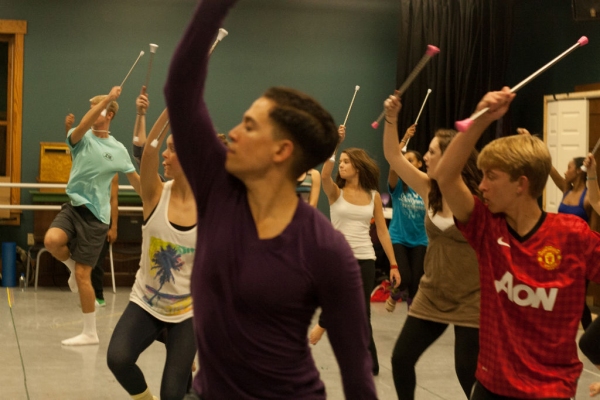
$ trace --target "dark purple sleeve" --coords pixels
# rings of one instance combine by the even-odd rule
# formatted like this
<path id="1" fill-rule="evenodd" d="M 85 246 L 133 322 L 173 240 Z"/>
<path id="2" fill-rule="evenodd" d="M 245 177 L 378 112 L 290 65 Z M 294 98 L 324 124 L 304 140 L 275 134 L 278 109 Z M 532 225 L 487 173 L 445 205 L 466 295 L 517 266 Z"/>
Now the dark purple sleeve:
<path id="1" fill-rule="evenodd" d="M 214 172 L 224 171 L 226 150 L 217 137 L 203 97 L 207 74 L 208 52 L 228 11 L 237 0 L 203 0 L 198 5 L 187 29 L 176 50 L 170 66 L 164 91 L 169 114 L 171 129 L 179 160 L 196 195 L 196 201 L 200 203 L 199 193 L 209 193 L 214 180 L 222 175 Z"/>
<path id="2" fill-rule="evenodd" d="M 317 293 L 322 311 L 327 319 L 327 334 L 339 366 L 346 399 L 356 400 L 377 399 L 371 368 L 372 362 L 368 348 L 369 342 L 369 330 L 366 312 L 362 281 L 359 265 L 350 248 L 340 233 L 338 238 L 334 238 L 323 248 L 319 249 L 318 258 L 315 262 L 313 272 L 317 286 Z"/>

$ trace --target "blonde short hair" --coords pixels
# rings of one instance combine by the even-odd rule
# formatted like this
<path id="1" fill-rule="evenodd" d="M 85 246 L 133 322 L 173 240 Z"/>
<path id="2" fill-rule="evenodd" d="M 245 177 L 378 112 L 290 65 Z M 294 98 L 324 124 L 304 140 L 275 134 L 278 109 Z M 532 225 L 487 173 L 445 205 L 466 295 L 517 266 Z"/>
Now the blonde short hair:
<path id="1" fill-rule="evenodd" d="M 529 194 L 534 198 L 538 198 L 542 193 L 545 186 L 552 167 L 551 156 L 545 143 L 537 137 L 528 135 L 515 135 L 494 140 L 484 147 L 479 156 L 477 162 L 477 166 L 483 171 L 495 169 L 505 172 L 509 175 L 512 181 L 516 180 L 521 176 L 527 177 L 530 183 Z"/>
<path id="2" fill-rule="evenodd" d="M 110 112 L 114 113 L 113 114 L 113 120 L 116 115 L 119 109 L 119 104 L 115 101 L 113 101 L 108 105 L 107 109 L 107 113 Z M 103 101 L 107 96 L 108 95 L 98 95 L 96 96 L 95 96 L 90 99 L 90 104 L 95 105 Z"/>

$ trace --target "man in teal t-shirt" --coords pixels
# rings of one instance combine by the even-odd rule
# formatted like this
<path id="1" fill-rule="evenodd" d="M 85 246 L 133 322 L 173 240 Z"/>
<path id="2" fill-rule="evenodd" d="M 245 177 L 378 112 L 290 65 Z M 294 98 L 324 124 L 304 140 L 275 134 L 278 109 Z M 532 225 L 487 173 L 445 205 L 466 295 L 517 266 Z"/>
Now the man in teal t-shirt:
<path id="1" fill-rule="evenodd" d="M 109 227 L 111 210 L 110 205 L 110 186 L 115 173 L 124 172 L 137 192 L 139 192 L 139 177 L 124 146 L 110 135 L 110 123 L 118 111 L 117 99 L 121 91 L 121 87 L 113 87 L 108 95 L 93 97 L 90 101 L 90 110 L 86 113 L 77 127 L 70 130 L 66 140 L 72 152 L 73 163 L 66 191 L 70 201 L 64 205 L 47 232 L 44 241 L 45 248 L 56 258 L 64 263 L 70 270 L 69 286 L 73 292 L 79 292 L 83 315 L 83 332 L 79 335 L 61 342 L 64 346 L 98 344 L 95 319 L 95 293 L 91 284 L 91 271 L 97 260 L 104 243 Z"/>

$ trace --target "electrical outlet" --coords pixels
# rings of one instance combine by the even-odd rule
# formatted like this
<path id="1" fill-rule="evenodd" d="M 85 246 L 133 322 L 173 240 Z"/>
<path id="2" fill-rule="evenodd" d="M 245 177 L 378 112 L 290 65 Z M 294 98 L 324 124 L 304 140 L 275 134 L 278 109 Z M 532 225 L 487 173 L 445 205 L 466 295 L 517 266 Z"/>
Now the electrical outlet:
<path id="1" fill-rule="evenodd" d="M 27 236 L 27 245 L 29 246 L 33 246 L 35 243 L 34 234 L 32 233 L 28 233 Z"/>

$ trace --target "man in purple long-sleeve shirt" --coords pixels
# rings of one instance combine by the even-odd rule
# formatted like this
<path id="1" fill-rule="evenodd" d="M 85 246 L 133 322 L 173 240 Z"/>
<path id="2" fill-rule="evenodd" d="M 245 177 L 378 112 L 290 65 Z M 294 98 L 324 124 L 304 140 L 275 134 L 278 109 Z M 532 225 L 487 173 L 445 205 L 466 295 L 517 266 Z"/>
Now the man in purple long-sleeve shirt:
<path id="1" fill-rule="evenodd" d="M 179 159 L 195 194 L 198 211 L 198 237 L 192 283 L 195 328 L 201 366 L 192 387 L 204 399 L 324 399 L 326 395 L 308 345 L 307 330 L 317 306 L 322 308 L 329 318 L 329 338 L 340 367 L 346 398 L 371 399 L 376 398 L 368 349 L 368 331 L 359 267 L 347 243 L 323 215 L 298 199 L 295 190 L 297 176 L 327 159 L 334 151 L 338 138 L 336 126 L 330 115 L 313 99 L 295 90 L 279 88 L 271 88 L 246 111 L 242 122 L 228 133 L 231 141 L 227 149 L 218 140 L 203 98 L 209 47 L 234 0 L 204 0 L 198 7 L 172 61 L 165 90 L 173 135 Z"/>

